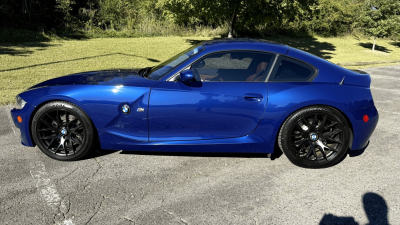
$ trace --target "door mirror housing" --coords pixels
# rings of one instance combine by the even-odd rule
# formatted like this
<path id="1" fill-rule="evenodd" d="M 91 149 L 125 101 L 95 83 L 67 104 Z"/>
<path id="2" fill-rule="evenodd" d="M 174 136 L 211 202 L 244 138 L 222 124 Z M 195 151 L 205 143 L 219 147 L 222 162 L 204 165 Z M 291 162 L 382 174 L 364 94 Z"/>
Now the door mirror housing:
<path id="1" fill-rule="evenodd" d="M 181 72 L 180 73 L 180 80 L 185 83 L 189 83 L 195 81 L 194 79 L 193 72 L 190 70 L 186 70 Z"/>

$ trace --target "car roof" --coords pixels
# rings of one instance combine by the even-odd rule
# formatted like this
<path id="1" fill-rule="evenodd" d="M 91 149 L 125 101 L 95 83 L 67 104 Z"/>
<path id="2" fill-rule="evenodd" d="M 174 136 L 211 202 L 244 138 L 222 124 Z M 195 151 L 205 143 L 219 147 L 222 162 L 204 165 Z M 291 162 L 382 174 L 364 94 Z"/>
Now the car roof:
<path id="1" fill-rule="evenodd" d="M 212 51 L 233 50 L 253 50 L 266 51 L 285 55 L 288 52 L 289 48 L 287 45 L 281 44 L 275 42 L 264 40 L 259 39 L 237 38 L 229 38 L 225 39 L 219 39 L 203 42 L 204 49 L 208 51 Z"/>

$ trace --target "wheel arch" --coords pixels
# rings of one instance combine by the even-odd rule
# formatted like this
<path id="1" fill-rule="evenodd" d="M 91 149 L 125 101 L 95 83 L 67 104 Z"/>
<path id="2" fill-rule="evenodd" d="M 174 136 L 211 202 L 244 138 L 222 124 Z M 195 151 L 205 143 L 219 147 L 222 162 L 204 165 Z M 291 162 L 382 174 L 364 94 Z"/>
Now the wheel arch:
<path id="1" fill-rule="evenodd" d="M 99 137 L 98 132 L 96 127 L 88 113 L 85 111 L 84 107 L 81 107 L 81 104 L 77 103 L 79 101 L 74 100 L 70 101 L 71 100 L 67 100 L 60 98 L 56 98 L 52 99 L 48 99 L 36 105 L 35 109 L 32 112 L 29 119 L 29 132 L 30 138 L 34 146 L 36 145 L 32 135 L 32 122 L 34 117 L 36 113 L 42 106 L 51 102 L 57 102 L 57 101 L 70 103 L 77 106 L 78 107 L 87 115 L 94 128 L 95 133 L 95 137 L 96 137 L 98 141 Z"/>

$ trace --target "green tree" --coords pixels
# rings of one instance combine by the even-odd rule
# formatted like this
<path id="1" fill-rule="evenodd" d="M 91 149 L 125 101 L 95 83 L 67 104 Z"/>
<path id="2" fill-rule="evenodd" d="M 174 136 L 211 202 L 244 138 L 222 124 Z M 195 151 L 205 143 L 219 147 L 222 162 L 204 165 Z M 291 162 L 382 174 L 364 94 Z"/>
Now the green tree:
<path id="1" fill-rule="evenodd" d="M 294 20 L 300 9 L 305 10 L 309 9 L 309 5 L 315 4 L 316 0 L 193 0 L 189 1 L 185 0 L 160 0 L 161 7 L 169 11 L 175 16 L 176 22 L 183 25 L 187 25 L 196 23 L 220 26 L 228 23 L 228 37 L 232 37 L 234 32 L 237 27 L 240 29 L 246 28 L 253 29 L 258 25 L 272 23 L 278 26 L 285 19 L 289 21 Z"/>
<path id="2" fill-rule="evenodd" d="M 381 38 L 389 36 L 395 30 L 400 11 L 400 0 L 367 0 L 364 4 L 363 10 L 360 19 L 360 24 L 366 35 L 374 36 L 374 40 L 372 50 L 375 50 L 375 46 L 376 38 Z"/>
<path id="3" fill-rule="evenodd" d="M 125 28 L 132 29 L 135 19 L 137 15 L 137 11 L 139 3 L 135 0 L 99 0 L 99 8 L 97 12 L 97 17 L 98 25 L 104 29 L 112 29 L 121 30 Z"/>
<path id="4" fill-rule="evenodd" d="M 336 36 L 343 33 L 350 33 L 353 29 L 354 22 L 359 16 L 358 10 L 361 6 L 360 2 L 353 0 L 318 0 L 318 3 L 312 6 L 311 7 L 312 13 L 306 14 L 301 22 L 307 26 L 308 30 L 314 33 L 325 36 Z"/>
<path id="5" fill-rule="evenodd" d="M 65 27 L 69 27 L 73 22 L 74 18 L 71 14 L 70 11 L 72 11 L 72 6 L 76 3 L 72 0 L 56 0 L 56 4 L 55 8 L 60 12 L 63 17 L 61 20 Z"/>

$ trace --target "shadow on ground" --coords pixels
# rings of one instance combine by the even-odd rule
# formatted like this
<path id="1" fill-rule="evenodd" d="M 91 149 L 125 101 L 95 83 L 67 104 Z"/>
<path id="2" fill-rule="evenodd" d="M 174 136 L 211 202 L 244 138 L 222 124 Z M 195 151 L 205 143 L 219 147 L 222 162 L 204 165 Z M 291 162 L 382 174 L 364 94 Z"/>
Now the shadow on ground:
<path id="1" fill-rule="evenodd" d="M 119 55 L 128 56 L 146 59 L 151 62 L 160 62 L 159 60 L 155 59 L 132 54 L 120 53 L 111 53 L 109 54 L 97 55 L 95 56 L 85 57 L 67 60 L 56 61 L 47 63 L 44 63 L 32 65 L 21 67 L 14 68 L 2 70 L 0 70 L 0 72 L 12 71 L 17 70 L 25 69 L 34 67 L 43 66 L 61 63 L 68 62 L 78 61 L 83 60 L 95 58 L 108 56 L 115 55 Z M 0 50 L 1 52 L 1 48 Z"/>
<path id="2" fill-rule="evenodd" d="M 336 50 L 336 48 L 332 43 L 326 42 L 321 42 L 316 39 L 317 38 L 311 37 L 294 38 L 288 37 L 272 37 L 268 39 L 282 44 L 285 44 L 291 47 L 297 48 L 301 50 L 305 51 L 327 60 L 332 58 L 332 55 L 336 55 L 333 53 L 331 53 Z"/>
<path id="3" fill-rule="evenodd" d="M 265 40 L 267 40 L 272 41 L 290 46 L 310 53 L 322 58 L 327 59 L 331 59 L 333 54 L 335 53 L 327 52 L 328 51 L 335 51 L 336 47 L 332 44 L 328 42 L 321 42 L 316 39 L 317 38 L 311 37 L 294 38 L 290 37 L 271 37 Z M 200 40 L 192 39 L 188 39 L 185 41 L 189 43 L 192 45 L 197 45 L 204 41 Z M 211 40 L 224 39 L 222 38 L 214 38 Z"/>
<path id="4" fill-rule="evenodd" d="M 278 146 L 275 146 L 274 153 L 270 154 L 264 153 L 231 153 L 201 152 L 169 152 L 147 151 L 129 151 L 113 150 L 97 149 L 93 151 L 87 156 L 82 159 L 84 160 L 99 157 L 105 156 L 113 153 L 120 152 L 119 154 L 126 155 L 137 155 L 160 156 L 167 156 L 190 157 L 215 157 L 238 158 L 269 158 L 272 160 L 279 158 L 283 155 L 283 153 Z"/>
<path id="5" fill-rule="evenodd" d="M 384 198 L 376 193 L 369 192 L 364 195 L 362 200 L 365 213 L 369 221 L 369 225 L 377 224 L 384 225 L 389 225 L 388 218 L 388 207 Z M 332 214 L 325 214 L 321 221 L 320 220 L 320 225 L 358 225 L 354 217 L 342 217 L 336 216 Z"/>
<path id="6" fill-rule="evenodd" d="M 400 47 L 400 42 L 391 42 L 390 44 L 396 47 Z"/>
<path id="7" fill-rule="evenodd" d="M 28 56 L 28 55 L 33 53 L 36 51 L 40 51 L 44 50 L 48 47 L 58 46 L 61 44 L 52 44 L 45 42 L 23 42 L 25 43 L 21 43 L 9 44 L 11 43 L 5 44 L 0 44 L 0 55 L 22 56 Z M 29 50 L 26 48 L 36 48 L 33 50 Z"/>
<path id="8" fill-rule="evenodd" d="M 186 42 L 189 43 L 194 46 L 194 45 L 198 45 L 203 42 L 204 42 L 204 40 L 200 40 L 190 39 L 186 39 Z"/>
<path id="9" fill-rule="evenodd" d="M 380 46 L 376 44 L 375 46 L 375 50 L 377 51 L 386 52 L 384 53 L 389 53 L 393 50 L 391 50 L 385 47 L 381 46 Z M 369 42 L 367 43 L 359 43 L 358 45 L 367 49 L 368 49 L 372 50 L 373 44 L 374 43 Z"/>
<path id="10" fill-rule="evenodd" d="M 153 156 L 151 155 L 158 156 L 167 156 L 188 157 L 212 157 L 231 158 L 270 158 L 270 155 L 266 154 L 258 153 L 211 153 L 205 152 L 207 153 L 201 152 L 161 152 L 139 151 L 123 151 L 119 153 L 125 155 L 146 155 Z"/>
<path id="11" fill-rule="evenodd" d="M 99 157 L 105 156 L 110 154 L 118 152 L 117 150 L 106 150 L 98 149 L 98 148 L 96 149 L 91 152 L 86 156 L 79 160 L 85 160 L 94 158 Z"/>
<path id="12" fill-rule="evenodd" d="M 351 157 L 356 157 L 362 155 L 368 147 L 370 142 L 368 142 L 366 146 L 364 148 L 356 150 L 350 150 L 349 148 L 348 152 L 348 156 Z"/>
<path id="13" fill-rule="evenodd" d="M 214 37 L 214 38 L 208 40 L 204 40 L 190 39 L 186 39 L 186 41 L 184 41 L 192 45 L 193 46 L 198 45 L 202 43 L 207 41 L 220 40 L 225 39 L 223 38 Z"/>
<path id="14" fill-rule="evenodd" d="M 4 54 L 15 56 L 25 56 L 39 50 L 43 50 L 48 47 L 57 46 L 54 44 L 50 44 L 51 38 L 43 33 L 43 32 L 27 30 L 15 29 L 0 29 L 0 55 L 6 55 Z M 60 39 L 64 39 L 83 40 L 88 39 L 85 33 L 81 31 L 65 30 L 67 31 L 58 32 L 56 36 Z M 38 48 L 34 50 L 23 49 L 25 48 L 33 48 L 31 47 Z M 14 49 L 17 47 L 19 49 Z"/>

